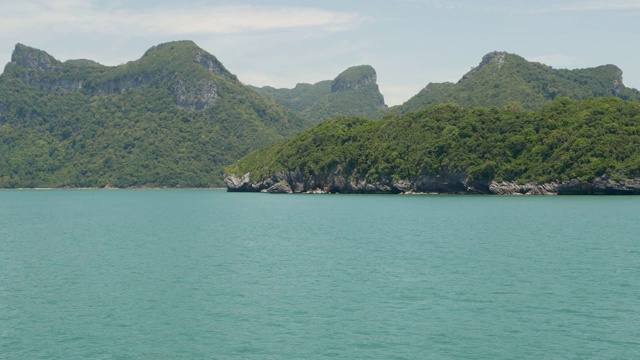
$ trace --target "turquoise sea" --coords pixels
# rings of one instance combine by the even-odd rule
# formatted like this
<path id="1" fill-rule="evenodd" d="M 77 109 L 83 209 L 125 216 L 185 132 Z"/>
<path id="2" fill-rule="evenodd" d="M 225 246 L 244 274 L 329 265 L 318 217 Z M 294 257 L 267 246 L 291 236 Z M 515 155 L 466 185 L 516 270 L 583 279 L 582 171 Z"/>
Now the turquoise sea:
<path id="1" fill-rule="evenodd" d="M 228 193 L 218 190 L 44 190 L 36 191 L 0 191 L 0 359 L 594 359 L 640 359 L 640 197 L 527 197 L 362 195 L 283 195 Z"/>

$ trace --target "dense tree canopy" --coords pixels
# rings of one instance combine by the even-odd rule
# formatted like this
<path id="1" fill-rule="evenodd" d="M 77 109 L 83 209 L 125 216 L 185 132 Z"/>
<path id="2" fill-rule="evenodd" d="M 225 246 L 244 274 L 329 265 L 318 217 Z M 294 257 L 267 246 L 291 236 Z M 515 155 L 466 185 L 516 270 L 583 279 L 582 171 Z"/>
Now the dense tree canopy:
<path id="1" fill-rule="evenodd" d="M 560 98 L 538 111 L 526 111 L 515 108 L 463 108 L 455 104 L 438 105 L 401 116 L 389 115 L 379 122 L 358 118 L 338 118 L 327 121 L 285 142 L 251 153 L 225 170 L 229 173 L 240 175 L 250 172 L 253 180 L 265 179 L 278 172 L 289 171 L 312 175 L 335 171 L 345 174 L 348 179 L 374 182 L 383 178 L 412 179 L 427 174 L 436 174 L 446 171 L 461 171 L 477 179 L 543 183 L 557 180 L 580 179 L 587 180 L 606 174 L 616 178 L 640 177 L 640 103 L 628 102 L 615 98 L 590 99 L 583 101 Z"/>

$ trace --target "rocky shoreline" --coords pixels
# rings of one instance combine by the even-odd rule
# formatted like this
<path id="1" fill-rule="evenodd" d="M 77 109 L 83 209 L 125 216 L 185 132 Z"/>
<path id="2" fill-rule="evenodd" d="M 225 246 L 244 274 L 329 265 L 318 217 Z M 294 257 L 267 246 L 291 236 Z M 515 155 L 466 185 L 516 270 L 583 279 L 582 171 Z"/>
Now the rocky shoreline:
<path id="1" fill-rule="evenodd" d="M 229 192 L 303 193 L 321 194 L 327 193 L 378 194 L 480 194 L 503 195 L 640 195 L 640 178 L 615 180 L 607 176 L 598 177 L 590 181 L 584 181 L 576 179 L 540 184 L 531 183 L 521 184 L 514 182 L 499 182 L 493 181 L 471 180 L 466 173 L 458 172 L 450 172 L 433 175 L 426 175 L 413 180 L 384 179 L 378 182 L 370 183 L 363 180 L 347 180 L 346 176 L 337 172 L 314 176 L 293 172 L 281 172 L 262 180 L 252 181 L 249 173 L 240 176 L 232 174 L 226 175 L 225 180 Z"/>

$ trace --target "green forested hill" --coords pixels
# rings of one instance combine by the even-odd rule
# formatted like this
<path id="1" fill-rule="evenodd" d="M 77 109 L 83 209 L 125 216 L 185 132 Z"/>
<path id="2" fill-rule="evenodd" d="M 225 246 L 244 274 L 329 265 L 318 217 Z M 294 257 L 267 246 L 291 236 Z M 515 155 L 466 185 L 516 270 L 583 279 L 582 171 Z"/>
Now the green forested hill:
<path id="1" fill-rule="evenodd" d="M 288 89 L 284 88 L 278 89 L 268 86 L 260 88 L 254 87 L 255 90 L 274 99 L 278 103 L 296 112 L 301 112 L 307 109 L 322 98 L 330 94 L 331 92 L 331 80 L 326 80 L 313 84 L 299 83 L 292 89 Z"/>
<path id="2" fill-rule="evenodd" d="M 518 106 L 531 110 L 539 109 L 558 97 L 566 97 L 578 99 L 613 96 L 628 100 L 640 100 L 640 91 L 625 87 L 622 81 L 622 71 L 614 65 L 605 65 L 594 68 L 571 70 L 557 69 L 535 62 L 530 62 L 519 56 L 503 52 L 493 52 L 484 56 L 480 64 L 462 77 L 457 83 L 430 83 L 416 95 L 403 104 L 390 109 L 392 113 L 401 114 L 418 110 L 431 105 L 453 102 L 465 107 L 474 106 L 490 107 L 495 106 L 502 107 L 507 105 Z"/>
<path id="3" fill-rule="evenodd" d="M 340 74 L 333 80 L 322 81 L 315 84 L 299 84 L 292 89 L 276 89 L 272 87 L 254 88 L 262 93 L 272 98 L 280 104 L 298 113 L 310 122 L 315 124 L 332 117 L 339 116 L 352 116 L 375 117 L 380 115 L 380 111 L 386 108 L 383 97 L 379 90 L 377 83 L 377 76 L 375 70 L 370 65 L 362 65 L 349 68 Z"/>
<path id="4" fill-rule="evenodd" d="M 318 187 L 325 187 L 341 192 L 366 191 L 368 184 L 387 184 L 404 181 L 428 188 L 428 181 L 442 181 L 453 174 L 463 183 L 475 181 L 486 187 L 490 181 L 507 181 L 538 184 L 575 179 L 588 182 L 597 177 L 608 176 L 613 179 L 640 178 L 640 103 L 613 98 L 590 99 L 583 101 L 560 98 L 538 111 L 492 108 L 464 108 L 454 104 L 437 105 L 401 116 L 386 116 L 382 121 L 373 121 L 360 118 L 338 118 L 327 121 L 285 142 L 251 153 L 225 170 L 238 179 L 248 173 L 254 190 L 260 190 L 260 182 L 286 179 L 305 191 Z"/>
<path id="5" fill-rule="evenodd" d="M 284 140 L 317 123 L 337 115 L 378 116 L 385 105 L 377 86 L 375 69 L 367 65 L 349 68 L 333 80 L 310 85 L 301 83 L 293 89 L 253 88 L 244 85 L 215 58 L 189 41 L 164 43 L 148 50 L 140 59 L 112 68 L 86 59 L 59 61 L 45 52 L 18 44 L 0 79 L 0 188 L 29 187 L 204 187 L 222 185 L 223 167 L 254 151 Z M 328 171 L 340 172 L 348 178 L 365 181 L 388 178 L 406 179 L 437 171 L 458 171 L 473 177 L 491 175 L 492 179 L 543 182 L 555 179 L 586 178 L 603 175 L 638 177 L 638 105 L 614 99 L 573 101 L 563 98 L 537 112 L 528 112 L 561 97 L 582 98 L 612 96 L 632 100 L 640 99 L 639 91 L 623 87 L 620 69 L 610 65 L 581 70 L 557 70 L 505 53 L 491 53 L 457 84 L 430 84 L 421 93 L 393 111 L 399 114 L 440 102 L 456 102 L 460 105 L 442 105 L 397 117 L 390 114 L 381 122 L 349 119 L 330 120 L 287 143 L 256 152 L 229 168 L 234 173 L 250 170 L 254 176 L 269 176 L 275 171 L 295 170 L 302 174 L 316 174 Z M 466 108 L 473 105 L 502 107 L 488 109 Z"/>
<path id="6" fill-rule="evenodd" d="M 0 187 L 100 187 L 165 186 L 202 187 L 222 185 L 222 168 L 248 152 L 287 138 L 308 126 L 307 122 L 291 111 L 242 84 L 213 56 L 189 41 L 162 44 L 148 50 L 141 59 L 117 67 L 106 67 L 89 60 L 59 61 L 42 51 L 18 44 L 0 79 Z"/>

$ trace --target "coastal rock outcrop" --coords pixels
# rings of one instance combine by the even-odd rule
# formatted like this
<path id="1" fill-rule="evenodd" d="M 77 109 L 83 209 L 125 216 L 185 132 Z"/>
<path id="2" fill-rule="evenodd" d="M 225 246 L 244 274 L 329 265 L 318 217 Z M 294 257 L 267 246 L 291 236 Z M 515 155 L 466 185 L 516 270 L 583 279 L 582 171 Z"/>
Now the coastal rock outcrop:
<path id="1" fill-rule="evenodd" d="M 563 195 L 636 195 L 640 195 L 640 179 L 628 179 L 614 180 L 607 176 L 603 177 L 598 177 L 591 181 L 581 181 L 576 179 L 568 181 L 558 185 L 557 193 Z"/>
<path id="2" fill-rule="evenodd" d="M 492 181 L 489 185 L 489 193 L 499 195 L 556 195 L 558 191 L 558 183 L 554 182 L 542 184 L 529 183 L 520 185 L 516 182 L 498 182 Z"/>
<path id="3" fill-rule="evenodd" d="M 273 185 L 267 189 L 262 190 L 262 192 L 273 193 L 286 193 L 290 194 L 293 193 L 293 192 L 289 184 L 285 181 L 279 181 L 279 182 Z"/>
<path id="4" fill-rule="evenodd" d="M 505 195 L 640 195 L 640 179 L 630 179 L 614 180 L 606 176 L 596 178 L 590 181 L 573 180 L 540 184 L 532 183 L 520 184 L 516 182 L 471 180 L 465 172 L 444 172 L 440 174 L 427 175 L 411 180 L 384 179 L 371 183 L 361 179 L 352 179 L 337 171 L 315 176 L 307 175 L 295 172 L 283 172 L 275 174 L 269 178 L 253 182 L 249 173 L 239 176 L 229 173 L 225 179 L 229 192 L 307 193 L 350 193 L 373 194 L 482 194 Z"/>
<path id="5" fill-rule="evenodd" d="M 381 194 L 418 193 L 449 193 L 460 194 L 473 193 L 477 194 L 488 193 L 488 185 L 468 180 L 466 174 L 459 172 L 454 172 L 425 176 L 412 180 L 400 180 L 387 178 L 371 183 L 361 179 L 352 179 L 336 170 L 331 172 L 314 176 L 302 174 L 297 172 L 281 172 L 262 180 L 252 182 L 250 172 L 240 176 L 229 174 L 224 178 L 230 192 L 252 192 L 267 191 L 274 186 L 283 182 L 287 183 L 293 193 L 358 193 Z"/>

